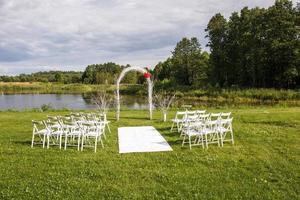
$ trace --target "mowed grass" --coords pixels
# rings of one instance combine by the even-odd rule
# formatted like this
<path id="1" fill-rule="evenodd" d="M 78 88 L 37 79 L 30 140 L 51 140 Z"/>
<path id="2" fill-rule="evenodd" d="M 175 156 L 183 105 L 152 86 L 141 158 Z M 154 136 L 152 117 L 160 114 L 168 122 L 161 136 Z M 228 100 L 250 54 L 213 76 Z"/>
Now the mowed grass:
<path id="1" fill-rule="evenodd" d="M 48 115 L 62 115 L 68 113 L 61 111 L 40 113 L 36 112 L 0 112 L 0 199 L 299 199 L 300 187 L 300 108 L 258 108 L 256 109 L 232 109 L 234 120 L 235 145 L 227 144 L 222 148 L 212 145 L 206 151 L 200 147 L 195 147 L 190 151 L 187 147 L 181 148 L 181 139 L 178 134 L 170 132 L 171 122 L 163 123 L 159 112 L 155 112 L 153 121 L 147 120 L 147 111 L 123 111 L 119 122 L 114 121 L 114 113 L 110 113 L 112 132 L 104 143 L 105 149 L 98 148 L 98 152 L 94 153 L 92 149 L 86 149 L 82 152 L 78 152 L 75 148 L 69 148 L 65 151 L 53 146 L 47 150 L 38 145 L 30 149 L 31 133 L 31 119 L 43 119 Z M 142 126 L 144 125 L 152 125 L 157 128 L 173 148 L 174 152 L 119 154 L 118 149 L 117 128 L 123 126 Z M 175 111 L 169 112 L 169 118 L 174 116 Z"/>

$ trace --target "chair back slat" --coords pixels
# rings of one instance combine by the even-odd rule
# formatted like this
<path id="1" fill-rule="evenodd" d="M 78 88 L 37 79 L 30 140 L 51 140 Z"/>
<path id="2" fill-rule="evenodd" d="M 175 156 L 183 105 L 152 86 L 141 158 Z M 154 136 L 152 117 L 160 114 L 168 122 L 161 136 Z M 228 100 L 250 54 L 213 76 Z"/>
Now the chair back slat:
<path id="1" fill-rule="evenodd" d="M 196 113 L 199 114 L 205 114 L 206 112 L 206 110 L 197 110 Z"/>
<path id="2" fill-rule="evenodd" d="M 225 118 L 229 119 L 231 115 L 231 112 L 227 112 L 229 113 L 221 113 L 220 118 L 221 118 L 225 119 L 223 118 L 227 119 Z"/>

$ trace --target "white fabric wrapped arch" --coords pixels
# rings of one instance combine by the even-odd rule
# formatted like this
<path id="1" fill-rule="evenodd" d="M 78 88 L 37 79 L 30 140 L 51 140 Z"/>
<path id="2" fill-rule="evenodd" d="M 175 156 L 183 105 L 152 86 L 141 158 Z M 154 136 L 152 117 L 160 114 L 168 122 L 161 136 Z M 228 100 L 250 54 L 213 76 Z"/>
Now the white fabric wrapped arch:
<path id="1" fill-rule="evenodd" d="M 120 93 L 119 91 L 120 87 L 120 83 L 126 74 L 127 72 L 132 71 L 137 71 L 143 73 L 143 74 L 148 72 L 145 68 L 137 67 L 127 67 L 129 68 L 125 68 L 121 73 L 117 81 L 117 90 L 116 95 L 117 111 L 116 115 L 117 121 L 119 121 L 120 115 Z M 150 78 L 147 78 L 148 88 L 148 95 L 149 111 L 149 115 L 150 121 L 152 118 L 152 111 L 153 109 L 152 100 L 153 84 Z"/>

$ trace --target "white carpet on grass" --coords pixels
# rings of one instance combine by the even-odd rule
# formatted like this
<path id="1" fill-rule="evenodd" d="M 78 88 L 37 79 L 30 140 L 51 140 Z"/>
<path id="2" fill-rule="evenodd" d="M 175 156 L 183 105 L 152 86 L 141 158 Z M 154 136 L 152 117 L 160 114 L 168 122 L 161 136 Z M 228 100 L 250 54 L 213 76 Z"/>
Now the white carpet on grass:
<path id="1" fill-rule="evenodd" d="M 165 139 L 164 138 L 154 127 L 150 126 L 144 126 L 140 127 L 122 127 L 118 128 L 119 148 L 119 153 L 143 152 L 151 152 L 168 151 L 172 151 L 172 149 Z"/>

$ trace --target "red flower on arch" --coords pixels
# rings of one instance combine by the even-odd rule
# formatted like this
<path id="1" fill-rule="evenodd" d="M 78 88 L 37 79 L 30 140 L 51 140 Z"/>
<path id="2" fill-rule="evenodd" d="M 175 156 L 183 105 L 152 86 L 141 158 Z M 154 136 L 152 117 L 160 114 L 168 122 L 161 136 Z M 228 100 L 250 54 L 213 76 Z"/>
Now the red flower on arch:
<path id="1" fill-rule="evenodd" d="M 151 77 L 151 74 L 149 72 L 145 72 L 147 73 L 144 73 L 144 77 L 147 79 Z"/>

